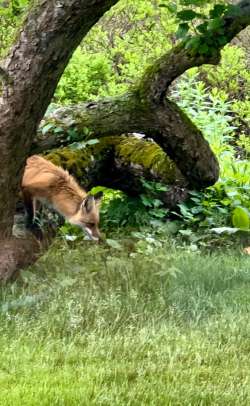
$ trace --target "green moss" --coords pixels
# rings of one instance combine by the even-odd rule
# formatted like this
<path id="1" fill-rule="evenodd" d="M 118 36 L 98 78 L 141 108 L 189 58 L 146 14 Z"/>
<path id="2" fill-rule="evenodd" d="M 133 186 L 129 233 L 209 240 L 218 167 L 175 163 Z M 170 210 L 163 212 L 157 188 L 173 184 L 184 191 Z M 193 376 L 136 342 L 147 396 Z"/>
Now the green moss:
<path id="1" fill-rule="evenodd" d="M 97 144 L 89 145 L 82 149 L 62 148 L 47 154 L 46 158 L 55 164 L 62 167 L 75 175 L 79 180 L 87 179 L 89 170 L 95 166 L 97 162 L 101 163 L 112 148 L 115 155 L 120 161 L 126 165 L 140 165 L 144 171 L 147 171 L 158 177 L 164 182 L 171 184 L 175 182 L 177 177 L 181 177 L 175 165 L 160 147 L 156 143 L 142 139 L 138 139 L 134 137 L 120 136 L 103 137 Z"/>
<path id="2" fill-rule="evenodd" d="M 102 139 L 101 139 L 99 143 L 92 145 L 88 145 L 84 148 L 80 149 L 74 149 L 69 147 L 55 150 L 45 155 L 46 159 L 54 163 L 55 165 L 60 166 L 67 170 L 80 180 L 84 182 L 86 178 L 87 183 L 88 174 L 89 170 L 95 166 L 96 162 L 100 162 L 104 159 L 108 150 L 121 140 L 119 137 L 107 137 Z"/>
<path id="3" fill-rule="evenodd" d="M 146 141 L 142 139 L 137 139 L 130 137 L 123 137 L 121 142 L 116 146 L 116 152 L 121 160 L 125 163 L 130 164 L 139 165 L 143 168 L 149 171 L 155 175 L 160 177 L 164 182 L 169 183 L 173 183 L 176 179 L 177 174 L 177 170 L 175 165 L 160 147 L 155 143 L 150 141 Z"/>
<path id="4" fill-rule="evenodd" d="M 45 157 L 56 165 L 60 166 L 72 173 L 78 178 L 80 178 L 84 176 L 88 167 L 91 162 L 91 155 L 88 154 L 87 150 L 75 150 L 68 148 L 63 148 L 50 153 Z"/>

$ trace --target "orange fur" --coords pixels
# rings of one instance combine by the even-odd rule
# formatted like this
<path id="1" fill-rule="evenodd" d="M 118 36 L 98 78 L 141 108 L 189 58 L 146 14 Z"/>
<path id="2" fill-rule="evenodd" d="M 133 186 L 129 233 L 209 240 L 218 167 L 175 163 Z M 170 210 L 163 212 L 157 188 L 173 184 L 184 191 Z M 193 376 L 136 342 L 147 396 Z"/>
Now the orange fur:
<path id="1" fill-rule="evenodd" d="M 100 198 L 95 198 L 87 194 L 85 190 L 81 188 L 72 176 L 68 172 L 45 159 L 39 156 L 35 155 L 27 159 L 27 161 L 22 182 L 22 191 L 27 211 L 33 207 L 33 218 L 35 215 L 35 208 L 37 200 L 50 206 L 63 215 L 70 223 L 75 224 L 83 228 L 89 235 L 95 239 L 99 238 L 99 232 L 98 228 L 99 218 L 99 208 Z"/>

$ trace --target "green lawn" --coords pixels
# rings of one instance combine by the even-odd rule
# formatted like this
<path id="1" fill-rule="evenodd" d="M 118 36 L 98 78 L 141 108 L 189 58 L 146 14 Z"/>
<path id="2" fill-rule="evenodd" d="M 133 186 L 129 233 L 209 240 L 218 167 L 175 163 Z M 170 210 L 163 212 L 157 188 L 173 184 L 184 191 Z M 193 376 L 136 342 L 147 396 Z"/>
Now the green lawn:
<path id="1" fill-rule="evenodd" d="M 184 247 L 175 248 L 174 243 L 166 242 L 163 247 L 143 250 L 124 241 L 122 250 L 82 243 L 70 248 L 60 243 L 27 272 L 23 272 L 23 280 L 2 289 L 0 305 L 0 405 L 6 406 L 45 405 L 175 405 L 250 405 L 250 259 L 239 252 L 227 251 L 215 253 L 191 252 Z"/>

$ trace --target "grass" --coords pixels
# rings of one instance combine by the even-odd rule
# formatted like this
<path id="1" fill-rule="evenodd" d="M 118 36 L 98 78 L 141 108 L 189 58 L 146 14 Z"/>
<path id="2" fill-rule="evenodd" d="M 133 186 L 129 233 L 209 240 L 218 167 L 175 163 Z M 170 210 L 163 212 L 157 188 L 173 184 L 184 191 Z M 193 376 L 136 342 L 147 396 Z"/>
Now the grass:
<path id="1" fill-rule="evenodd" d="M 227 250 L 215 253 L 192 252 L 186 247 L 176 247 L 174 242 L 167 241 L 158 247 L 150 242 L 148 246 L 123 239 L 120 243 L 121 249 L 82 243 L 70 246 L 61 243 L 56 246 L 28 271 L 23 272 L 23 280 L 1 290 L 0 309 L 0 405 L 8 406 L 43 405 L 210 405 L 250 405 L 250 319 L 249 315 L 250 271 L 250 258 L 238 251 Z"/>

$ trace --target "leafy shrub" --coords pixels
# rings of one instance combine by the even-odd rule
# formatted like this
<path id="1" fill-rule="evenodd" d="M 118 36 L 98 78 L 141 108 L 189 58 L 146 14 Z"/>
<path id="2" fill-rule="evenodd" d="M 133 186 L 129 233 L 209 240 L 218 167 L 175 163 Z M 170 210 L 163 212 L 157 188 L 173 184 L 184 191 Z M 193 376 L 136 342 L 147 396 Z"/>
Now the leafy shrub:
<path id="1" fill-rule="evenodd" d="M 216 66 L 205 66 L 201 68 L 200 72 L 205 75 L 206 82 L 210 87 L 214 87 L 222 89 L 226 92 L 229 98 L 234 99 L 245 99 L 249 92 L 250 86 L 250 74 L 249 70 L 247 66 L 247 58 L 245 50 L 237 46 L 230 45 L 226 45 L 221 53 L 221 62 Z"/>
<path id="2" fill-rule="evenodd" d="M 250 85 L 250 73 L 247 60 L 247 55 L 245 50 L 237 46 L 230 45 L 226 45 L 221 54 L 221 61 L 219 65 L 211 67 L 212 66 L 203 66 L 198 70 L 209 89 L 219 89 L 225 92 L 229 101 L 231 102 L 231 113 L 234 117 L 234 123 L 238 128 L 238 132 L 249 132 L 250 118 L 250 103 L 249 99 Z"/>
<path id="3" fill-rule="evenodd" d="M 79 47 L 75 52 L 59 83 L 54 98 L 54 102 L 63 104 L 83 102 L 90 99 L 94 100 L 98 96 L 100 87 L 105 87 L 111 79 L 111 69 L 108 60 L 104 54 L 98 54 L 88 55 L 82 52 Z"/>
<path id="4" fill-rule="evenodd" d="M 19 28 L 22 22 L 23 15 L 27 8 L 29 4 L 30 0 L 18 0 L 6 1 L 0 0 L 0 56 L 1 58 L 5 56 L 10 46 L 14 39 L 16 32 L 17 28 Z"/>
<path id="5" fill-rule="evenodd" d="M 236 158 L 236 152 L 235 147 L 229 143 L 233 139 L 235 127 L 232 124 L 231 108 L 232 104 L 228 99 L 224 91 L 220 91 L 216 88 L 210 89 L 206 88 L 204 83 L 198 80 L 196 70 L 191 70 L 186 74 L 185 79 L 180 81 L 173 92 L 173 96 L 181 107 L 192 119 L 201 130 L 217 156 L 220 164 L 220 177 L 217 183 L 203 192 L 192 192 L 189 200 L 180 206 L 181 215 L 187 225 L 196 225 L 200 227 L 236 226 L 243 229 L 248 228 L 249 221 L 245 219 L 244 226 L 241 220 L 236 221 L 235 213 L 241 213 L 241 217 L 250 218 L 250 199 L 249 195 L 250 187 L 249 175 L 250 171 L 250 162 L 244 159 Z M 242 137 L 240 142 L 248 144 L 246 138 Z"/>
<path id="6" fill-rule="evenodd" d="M 79 48 L 75 52 L 59 83 L 55 96 L 55 101 L 61 103 L 75 103 L 88 100 L 93 100 L 99 97 L 114 96 L 125 92 L 131 84 L 140 78 L 146 67 L 155 59 L 171 48 L 171 41 L 167 39 L 168 34 L 175 31 L 176 25 L 173 18 L 150 0 L 142 0 L 135 2 L 131 0 L 120 0 L 90 31 Z"/>

